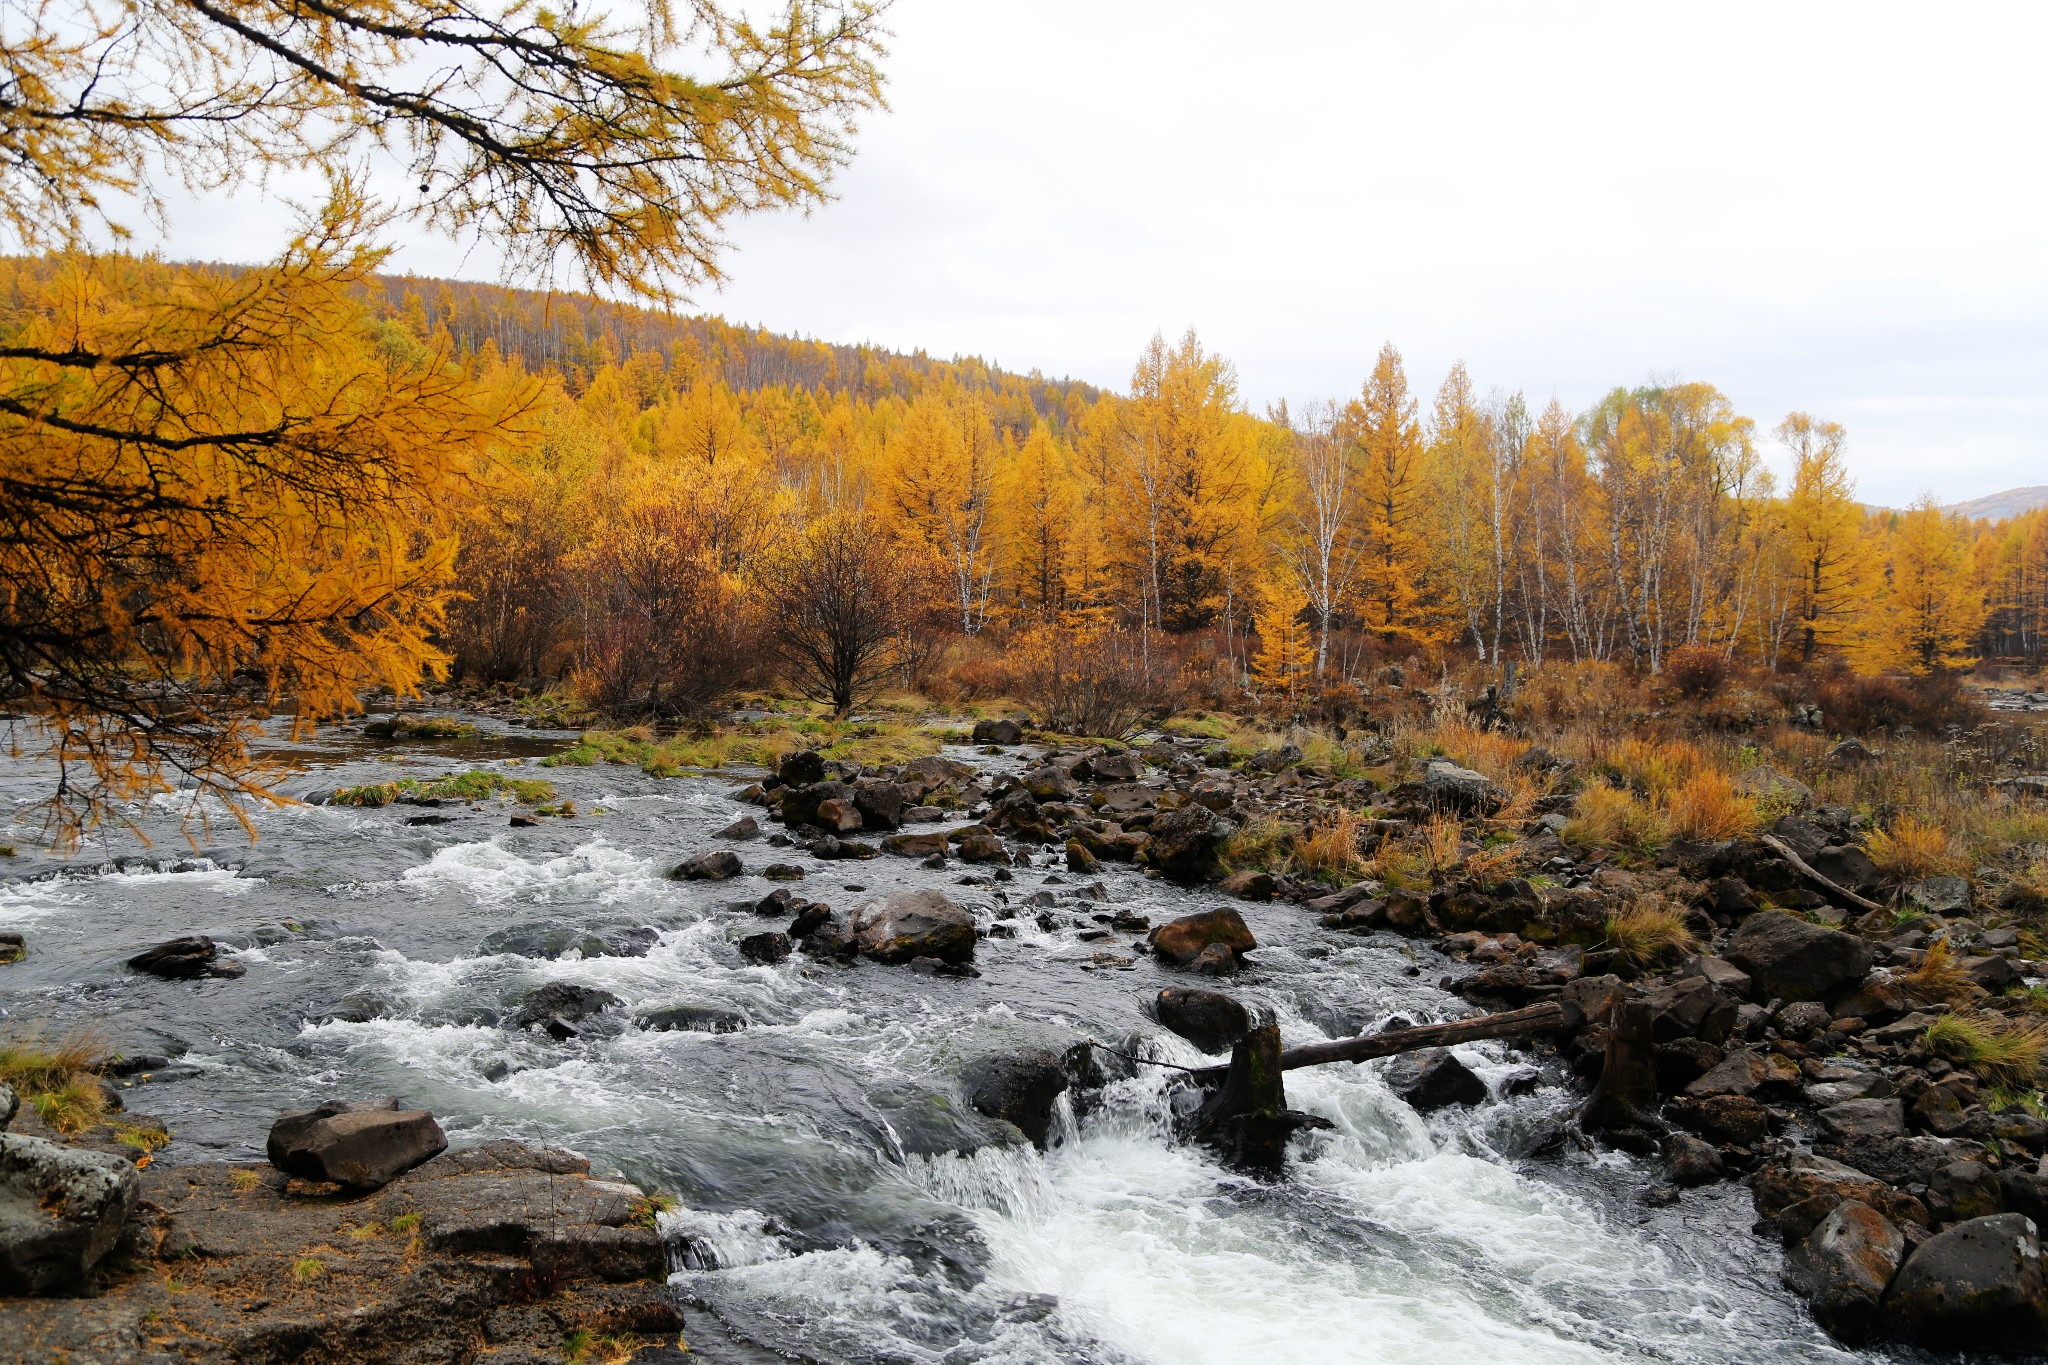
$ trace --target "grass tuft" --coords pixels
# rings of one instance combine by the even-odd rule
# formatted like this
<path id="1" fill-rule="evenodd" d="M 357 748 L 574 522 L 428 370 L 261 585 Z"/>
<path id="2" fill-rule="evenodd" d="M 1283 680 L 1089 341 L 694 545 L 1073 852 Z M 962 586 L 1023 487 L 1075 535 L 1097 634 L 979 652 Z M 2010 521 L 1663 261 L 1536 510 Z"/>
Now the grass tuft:
<path id="1" fill-rule="evenodd" d="M 1694 950 L 1697 944 L 1684 914 L 1678 908 L 1649 899 L 1641 899 L 1611 916 L 1606 923 L 1606 944 L 1640 967 L 1676 959 Z"/>
<path id="2" fill-rule="evenodd" d="M 449 774 L 426 780 L 409 778 L 335 790 L 332 799 L 334 804 L 370 808 L 381 807 L 406 798 L 441 800 L 483 801 L 503 793 L 524 804 L 532 805 L 553 800 L 555 793 L 553 784 L 543 779 L 520 779 L 477 768 L 462 774 Z"/>
<path id="3" fill-rule="evenodd" d="M 2048 1063 L 2048 1026 L 2032 1021 L 2011 1021 L 1995 1015 L 1952 1013 L 1936 1020 L 1928 1029 L 1926 1039 L 1929 1050 L 1972 1071 L 1985 1080 L 2013 1089 L 2030 1090 L 2040 1085 L 2044 1063 Z"/>
<path id="4" fill-rule="evenodd" d="M 91 1025 L 77 1028 L 52 1041 L 37 1031 L 26 1031 L 0 1041 L 0 1082 L 12 1088 L 46 1125 L 66 1135 L 84 1132 L 99 1123 L 107 1111 L 107 1101 L 100 1084 L 101 1061 L 106 1052 L 104 1034 Z"/>
<path id="5" fill-rule="evenodd" d="M 1890 828 L 1872 833 L 1865 842 L 1867 851 L 1875 866 L 1893 883 L 1904 883 L 1932 876 L 1959 873 L 1964 866 L 1953 850 L 1946 829 L 1932 822 L 1907 815 L 1895 821 Z"/>

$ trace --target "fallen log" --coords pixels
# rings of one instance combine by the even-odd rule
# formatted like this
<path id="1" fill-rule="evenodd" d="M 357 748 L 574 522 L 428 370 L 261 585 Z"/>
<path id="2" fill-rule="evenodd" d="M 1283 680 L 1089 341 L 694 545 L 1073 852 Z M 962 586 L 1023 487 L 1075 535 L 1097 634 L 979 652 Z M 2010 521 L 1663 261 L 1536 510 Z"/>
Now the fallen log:
<path id="1" fill-rule="evenodd" d="M 1869 911 L 1883 911 L 1885 907 L 1841 886 L 1815 869 L 1789 846 L 1772 834 L 1760 834 L 1759 840 L 1782 856 L 1801 874 L 1824 890 L 1862 909 Z"/>
<path id="2" fill-rule="evenodd" d="M 1368 1060 L 1426 1048 L 1490 1039 L 1526 1036 L 1558 1029 L 1563 1025 L 1563 1009 L 1557 1002 L 1546 1002 L 1511 1011 L 1302 1046 L 1279 1053 L 1277 1064 L 1280 1071 L 1333 1062 Z M 1207 1085 L 1222 1083 L 1232 1070 L 1228 1065 L 1193 1070 L 1189 1074 L 1196 1083 Z"/>

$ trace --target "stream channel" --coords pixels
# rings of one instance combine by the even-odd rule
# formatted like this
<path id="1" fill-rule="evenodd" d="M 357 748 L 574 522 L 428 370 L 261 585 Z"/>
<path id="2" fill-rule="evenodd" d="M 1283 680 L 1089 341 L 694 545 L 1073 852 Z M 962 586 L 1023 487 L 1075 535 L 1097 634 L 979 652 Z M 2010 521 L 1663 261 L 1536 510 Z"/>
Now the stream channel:
<path id="1" fill-rule="evenodd" d="M 1456 1049 L 1495 1089 L 1489 1103 L 1420 1116 L 1385 1088 L 1382 1062 L 1290 1072 L 1289 1102 L 1336 1125 L 1298 1137 L 1286 1179 L 1262 1184 L 1173 1139 L 1161 1068 L 1120 1084 L 1077 1126 L 1068 1112 L 1047 1153 L 1009 1144 L 961 1098 L 961 1068 L 984 1055 L 1093 1038 L 1187 1066 L 1212 1062 L 1147 1018 L 1145 1002 L 1174 979 L 1121 935 L 1089 942 L 1090 915 L 1114 907 L 1163 921 L 1219 901 L 1106 865 L 1103 904 L 1061 867 L 1018 868 L 1008 884 L 894 858 L 826 863 L 757 842 L 736 845 L 751 874 L 724 884 L 671 882 L 665 873 L 742 813 L 738 774 L 653 779 L 627 767 L 535 769 L 532 761 L 572 740 L 483 722 L 480 740 L 390 745 L 341 729 L 270 748 L 303 766 L 281 788 L 295 794 L 479 767 L 548 778 L 586 814 L 512 829 L 507 808 L 298 806 L 258 811 L 256 844 L 220 815 L 196 856 L 178 830 L 185 802 L 165 796 L 135 814 L 151 845 L 123 832 L 93 839 L 67 862 L 33 850 L 53 771 L 38 760 L 0 758 L 0 837 L 23 850 L 0 867 L 0 927 L 26 933 L 31 956 L 0 971 L 0 1007 L 16 1027 L 95 1025 L 126 1054 L 166 1054 L 177 1064 L 125 1098 L 175 1131 L 161 1162 L 257 1159 L 276 1113 L 331 1098 L 391 1094 L 436 1113 L 456 1145 L 500 1135 L 562 1144 L 680 1201 L 666 1218 L 691 1345 L 708 1362 L 1397 1362 L 1408 1365 L 1624 1361 L 1756 1363 L 1918 1359 L 1835 1346 L 1779 1284 L 1780 1251 L 1748 1231 L 1754 1215 L 1741 1182 L 1692 1191 L 1667 1208 L 1642 1199 L 1659 1175 L 1633 1158 L 1557 1140 L 1577 1098 L 1561 1072 L 1490 1042 Z M 1230 990 L 1276 1013 L 1286 1046 L 1466 1012 L 1435 984 L 1452 965 L 1422 944 L 1329 934 L 1298 906 L 1239 906 L 1262 945 Z M 809 867 L 795 892 L 846 909 L 887 890 L 936 885 L 990 923 L 1015 916 L 1018 936 L 981 942 L 978 979 L 945 979 L 890 966 L 743 962 L 736 938 L 782 926 L 743 908 L 773 888 L 750 872 L 778 858 Z M 564 1042 L 496 1026 L 522 995 L 548 980 L 600 986 L 625 1000 L 613 1017 L 690 1004 L 745 1020 L 733 1032 L 623 1030 Z M 197 932 L 233 946 L 246 977 L 177 984 L 128 972 L 123 960 L 157 941 Z M 639 928 L 660 935 L 645 956 L 533 956 L 540 932 Z M 1057 897 L 1050 932 L 1021 903 L 1040 891 Z M 1021 760 L 951 747 L 948 756 L 1007 770 Z"/>

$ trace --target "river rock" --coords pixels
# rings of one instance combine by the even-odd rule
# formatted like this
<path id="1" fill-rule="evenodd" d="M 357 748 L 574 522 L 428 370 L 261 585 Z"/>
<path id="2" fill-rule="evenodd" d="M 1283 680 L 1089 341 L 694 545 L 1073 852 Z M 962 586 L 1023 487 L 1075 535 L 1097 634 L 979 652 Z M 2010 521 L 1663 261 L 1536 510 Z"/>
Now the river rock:
<path id="1" fill-rule="evenodd" d="M 1091 777 L 1098 783 L 1133 782 L 1142 777 L 1143 767 L 1142 762 L 1136 754 L 1126 751 L 1098 755 L 1088 760 Z"/>
<path id="2" fill-rule="evenodd" d="M 1924 1241 L 1901 1268 L 1884 1297 L 1881 1316 L 1888 1331 L 1902 1339 L 1951 1351 L 2039 1351 L 2048 1332 L 2048 1286 L 2036 1224 L 2024 1215 L 2008 1213 L 1973 1219 L 1956 1225 Z"/>
<path id="3" fill-rule="evenodd" d="M 856 812 L 852 802 L 854 790 L 849 784 L 837 781 L 820 781 L 810 784 L 785 787 L 778 794 L 777 810 L 782 820 L 790 826 L 807 825 L 824 826 L 831 817 L 820 813 L 827 804 L 838 803 L 848 813 Z"/>
<path id="4" fill-rule="evenodd" d="M 741 957 L 750 961 L 770 965 L 780 962 L 789 956 L 792 949 L 790 938 L 783 933 L 770 931 L 748 935 L 740 939 L 737 946 Z"/>
<path id="5" fill-rule="evenodd" d="M 131 1163 L 114 1156 L 71 1147 L 29 1136 L 0 1133 L 0 1294 L 34 1294 L 77 1286 L 115 1244 L 138 1199 L 138 1179 Z"/>
<path id="6" fill-rule="evenodd" d="M 1454 1105 L 1471 1105 L 1483 1102 L 1489 1094 L 1486 1084 L 1447 1048 L 1423 1049 L 1395 1058 L 1386 1069 L 1384 1078 L 1389 1088 L 1419 1112 L 1428 1113 Z"/>
<path id="7" fill-rule="evenodd" d="M 888 835 L 879 842 L 882 850 L 889 854 L 916 859 L 945 855 L 949 843 L 945 832 L 922 832 L 918 833 Z"/>
<path id="8" fill-rule="evenodd" d="M 268 1160 L 278 1169 L 311 1181 L 338 1183 L 353 1189 L 376 1189 L 447 1149 L 447 1139 L 431 1112 L 399 1109 L 395 1098 L 386 1097 L 355 1103 L 336 1101 L 281 1116 L 271 1127 L 266 1146 Z"/>
<path id="9" fill-rule="evenodd" d="M 718 840 L 727 842 L 750 840 L 759 836 L 761 827 L 752 816 L 743 816 L 717 832 L 713 837 Z"/>
<path id="10" fill-rule="evenodd" d="M 1665 1139 L 1664 1152 L 1673 1182 L 1684 1188 L 1712 1183 L 1726 1177 L 1726 1167 L 1717 1149 L 1710 1143 L 1685 1133 L 1673 1133 Z"/>
<path id="11" fill-rule="evenodd" d="M 907 804 L 903 788 L 893 783 L 873 783 L 857 787 L 852 798 L 865 828 L 877 830 L 894 830 L 903 823 L 903 812 Z"/>
<path id="12" fill-rule="evenodd" d="M 974 956 L 977 934 L 974 915 L 936 891 L 925 889 L 890 893 L 857 907 L 850 926 L 853 941 L 862 955 L 881 962 L 903 963 L 919 957 L 932 957 L 953 965 L 967 962 Z"/>
<path id="13" fill-rule="evenodd" d="M 12 1087 L 4 1083 L 0 1083 L 0 1131 L 5 1131 L 19 1111 L 19 1097 Z"/>
<path id="14" fill-rule="evenodd" d="M 1872 966 L 1872 944 L 1859 936 L 1813 924 L 1774 909 L 1749 916 L 1731 938 L 1724 956 L 1751 976 L 1756 999 L 1775 997 L 1790 1001 L 1816 1001 L 1861 980 Z"/>
<path id="15" fill-rule="evenodd" d="M 1255 870 L 1243 870 L 1229 875 L 1219 884 L 1218 891 L 1239 899 L 1257 902 L 1270 901 L 1276 892 L 1276 883 L 1274 877 L 1266 872 Z"/>
<path id="16" fill-rule="evenodd" d="M 1100 861 L 1088 847 L 1077 839 L 1070 839 L 1065 842 L 1064 851 L 1065 862 L 1068 870 L 1083 875 L 1092 875 L 1100 871 Z"/>
<path id="17" fill-rule="evenodd" d="M 1862 1170 L 1804 1149 L 1795 1149 L 1763 1166 L 1752 1180 L 1752 1200 L 1760 1215 L 1778 1222 L 1789 1241 L 1802 1238 L 1839 1204 L 1852 1200 L 1874 1207 L 1895 1223 L 1927 1226 L 1929 1216 L 1921 1203 Z"/>
<path id="18" fill-rule="evenodd" d="M 721 881 L 741 876 L 744 869 L 738 854 L 730 850 L 719 849 L 700 852 L 678 865 L 671 874 L 673 879 Z"/>
<path id="19" fill-rule="evenodd" d="M 1905 1112 L 1903 1102 L 1896 1098 L 1866 1098 L 1846 1101 L 1821 1110 L 1818 1115 L 1821 1130 L 1836 1142 L 1848 1144 L 1875 1138 L 1889 1138 L 1903 1135 L 1905 1131 Z"/>
<path id="20" fill-rule="evenodd" d="M 1881 1213 L 1863 1203 L 1849 1199 L 1837 1205 L 1788 1255 L 1784 1279 L 1787 1286 L 1806 1299 L 1820 1324 L 1842 1340 L 1855 1344 L 1867 1338 L 1876 1323 L 1885 1291 L 1898 1270 L 1907 1245 L 1902 1231 Z"/>
<path id="21" fill-rule="evenodd" d="M 209 936 L 188 936 L 167 941 L 131 957 L 126 963 L 131 969 L 166 979 L 182 980 L 206 977 L 240 977 L 247 970 L 242 964 L 221 958 L 219 947 Z"/>
<path id="22" fill-rule="evenodd" d="M 24 959 L 27 954 L 26 937 L 18 931 L 0 931 L 0 965 L 10 965 Z"/>
<path id="23" fill-rule="evenodd" d="M 1193 884 L 1211 879 L 1219 871 L 1218 854 L 1221 845 L 1237 827 L 1203 806 L 1192 804 L 1155 816 L 1148 831 L 1150 838 L 1142 853 L 1143 861 L 1171 880 L 1185 884 Z"/>
<path id="24" fill-rule="evenodd" d="M 971 738 L 973 743 L 1006 746 L 1015 746 L 1023 741 L 1023 728 L 1017 721 L 1008 719 L 983 719 L 977 721 L 972 730 Z"/>
<path id="25" fill-rule="evenodd" d="M 659 940 L 659 931 L 647 926 L 622 926 L 589 930 L 581 930 L 540 922 L 512 926 L 489 934 L 480 942 L 478 950 L 481 955 L 507 954 L 542 960 L 557 960 L 573 950 L 584 958 L 645 956 Z"/>
<path id="26" fill-rule="evenodd" d="M 618 996 L 604 990 L 563 982 L 549 982 L 529 993 L 506 1024 L 513 1029 L 539 1027 L 561 1042 L 580 1035 L 577 1024 L 623 1002 Z"/>
<path id="27" fill-rule="evenodd" d="M 1031 1049 L 1014 1054 L 985 1058 L 969 1067 L 964 1079 L 969 1101 L 979 1113 L 1012 1123 L 1036 1145 L 1043 1147 L 1050 1133 L 1055 1103 L 1070 1082 L 1059 1056 L 1045 1049 Z"/>
<path id="28" fill-rule="evenodd" d="M 1148 937 L 1155 951 L 1164 960 L 1176 966 L 1192 965 L 1208 948 L 1219 948 L 1232 959 L 1257 947 L 1256 940 L 1236 909 L 1226 907 L 1178 918 L 1151 930 Z"/>
<path id="29" fill-rule="evenodd" d="M 1155 1002 L 1155 1014 L 1162 1025 L 1206 1053 L 1226 1052 L 1250 1030 L 1251 1020 L 1249 1013 L 1239 1001 L 1224 992 L 1188 987 L 1170 986 L 1160 991 Z"/>

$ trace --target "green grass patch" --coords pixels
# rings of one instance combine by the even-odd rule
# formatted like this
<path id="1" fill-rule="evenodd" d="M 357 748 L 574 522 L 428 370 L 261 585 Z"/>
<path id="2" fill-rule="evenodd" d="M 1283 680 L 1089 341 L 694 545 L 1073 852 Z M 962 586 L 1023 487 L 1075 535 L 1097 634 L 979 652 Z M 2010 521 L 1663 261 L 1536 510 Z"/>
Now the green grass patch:
<path id="1" fill-rule="evenodd" d="M 0 1083 L 5 1083 L 50 1127 L 66 1134 L 83 1132 L 99 1123 L 109 1107 L 99 1083 L 103 1042 L 97 1031 L 87 1026 L 52 1042 L 33 1032 L 0 1040 Z"/>
<path id="2" fill-rule="evenodd" d="M 479 731 L 474 725 L 451 717 L 426 716 L 422 717 L 395 716 L 368 723 L 362 732 L 368 737 L 397 740 L 428 740 L 473 739 L 478 737 Z"/>
<path id="3" fill-rule="evenodd" d="M 2007 1020 L 1997 1016 L 1951 1013 L 1936 1020 L 1928 1029 L 1926 1039 L 1929 1050 L 1972 1071 L 1986 1081 L 2013 1089 L 2033 1089 L 2040 1083 L 2048 1053 L 2048 1029 L 2036 1022 Z"/>
<path id="4" fill-rule="evenodd" d="M 551 801 L 555 798 L 554 784 L 544 779 L 521 779 L 482 769 L 475 769 L 459 774 L 447 774 L 426 780 L 411 778 L 337 789 L 332 798 L 333 804 L 362 807 L 381 807 L 404 799 L 482 802 L 503 794 L 523 804 L 534 805 Z"/>
<path id="5" fill-rule="evenodd" d="M 773 767 L 787 752 L 816 747 L 827 758 L 855 764 L 892 764 L 938 752 L 948 733 L 924 726 L 909 718 L 841 722 L 814 717 L 796 719 L 779 717 L 771 721 L 753 721 L 700 734 L 660 737 L 646 727 L 615 731 L 587 730 L 570 749 L 541 760 L 543 766 L 586 767 L 605 762 L 633 766 L 654 777 L 668 777 L 735 766 Z"/>

